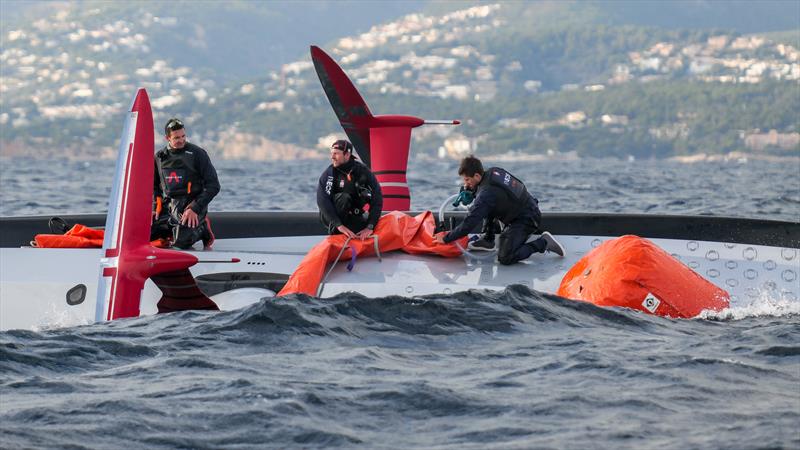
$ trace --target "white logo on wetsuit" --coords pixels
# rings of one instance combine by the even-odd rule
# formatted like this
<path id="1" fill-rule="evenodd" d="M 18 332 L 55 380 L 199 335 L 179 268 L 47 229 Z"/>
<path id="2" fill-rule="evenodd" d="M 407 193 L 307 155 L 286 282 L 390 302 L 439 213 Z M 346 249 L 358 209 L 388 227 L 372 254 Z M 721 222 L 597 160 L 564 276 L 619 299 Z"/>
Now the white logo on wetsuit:
<path id="1" fill-rule="evenodd" d="M 326 194 L 330 196 L 331 194 L 332 187 L 333 183 L 333 176 L 328 176 L 327 179 L 325 189 Z"/>

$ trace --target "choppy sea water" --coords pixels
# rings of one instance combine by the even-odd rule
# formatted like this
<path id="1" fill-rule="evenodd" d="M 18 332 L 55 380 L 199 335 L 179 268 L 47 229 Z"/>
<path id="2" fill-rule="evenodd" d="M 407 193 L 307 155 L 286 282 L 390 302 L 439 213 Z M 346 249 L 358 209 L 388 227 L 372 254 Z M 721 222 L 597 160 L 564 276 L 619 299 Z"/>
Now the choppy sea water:
<path id="1" fill-rule="evenodd" d="M 582 212 L 608 212 L 734 216 L 800 221 L 800 159 L 777 162 L 752 160 L 745 162 L 714 162 L 690 164 L 666 161 L 627 161 L 594 159 L 571 161 L 528 161 L 500 162 L 485 160 L 485 165 L 500 165 L 523 180 L 539 201 L 543 211 Z M 36 161 L 0 158 L 0 216 L 105 212 L 115 165 L 115 161 Z M 223 189 L 211 204 L 211 211 L 290 210 L 316 210 L 315 191 L 319 176 L 330 161 L 321 159 L 288 162 L 214 161 Z M 411 161 L 408 174 L 413 210 L 437 209 L 448 196 L 458 191 L 457 162 L 451 160 Z"/>
<path id="2" fill-rule="evenodd" d="M 239 311 L 216 313 L 187 312 L 62 329 L 0 332 L 0 448 L 422 448 L 427 449 L 554 448 L 800 448 L 800 308 L 766 299 L 747 308 L 693 320 L 672 320 L 621 309 L 604 309 L 513 286 L 502 292 L 466 292 L 448 296 L 367 298 L 354 293 L 323 300 L 302 296 L 268 300 Z M 698 163 L 586 161 L 507 162 L 502 165 L 527 182 L 544 211 L 583 211 L 722 215 L 800 221 L 800 164 L 759 162 Z M 48 162 L 0 160 L 0 215 L 98 212 L 104 209 L 114 162 Z M 216 162 L 224 192 L 212 203 L 214 210 L 314 209 L 314 185 L 327 162 L 321 160 L 292 163 Z M 429 161 L 413 163 L 409 172 L 414 209 L 432 209 L 457 189 L 456 162 Z"/>

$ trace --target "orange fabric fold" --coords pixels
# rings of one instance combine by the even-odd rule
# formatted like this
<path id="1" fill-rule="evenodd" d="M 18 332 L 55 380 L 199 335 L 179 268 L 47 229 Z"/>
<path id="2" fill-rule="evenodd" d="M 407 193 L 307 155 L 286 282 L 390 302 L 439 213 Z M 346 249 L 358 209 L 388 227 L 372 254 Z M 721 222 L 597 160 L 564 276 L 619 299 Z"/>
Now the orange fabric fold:
<path id="1" fill-rule="evenodd" d="M 411 254 L 434 254 L 449 258 L 461 256 L 461 252 L 453 243 L 441 244 L 434 240 L 435 222 L 432 212 L 427 211 L 413 217 L 398 211 L 392 211 L 381 218 L 373 233 L 378 236 L 379 250 L 383 253 L 399 250 Z M 295 293 L 304 293 L 314 297 L 329 264 L 335 260 L 347 239 L 344 235 L 331 235 L 311 249 L 291 276 L 284 287 L 277 295 L 282 296 Z M 362 240 L 352 239 L 348 244 L 360 256 L 375 256 L 373 239 Z M 350 259 L 352 255 L 349 249 L 342 254 L 341 259 Z M 458 241 L 465 248 L 468 237 L 464 237 Z"/>
<path id="2" fill-rule="evenodd" d="M 39 234 L 35 236 L 34 240 L 36 247 L 45 248 L 98 248 L 102 247 L 104 235 L 104 230 L 90 228 L 80 224 L 76 224 L 63 235 L 53 234 Z"/>

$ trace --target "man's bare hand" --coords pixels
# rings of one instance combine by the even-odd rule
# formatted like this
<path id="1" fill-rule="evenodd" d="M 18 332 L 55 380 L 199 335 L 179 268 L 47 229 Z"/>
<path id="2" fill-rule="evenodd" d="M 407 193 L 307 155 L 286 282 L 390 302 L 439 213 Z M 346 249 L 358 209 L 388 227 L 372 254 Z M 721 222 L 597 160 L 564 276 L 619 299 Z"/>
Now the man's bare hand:
<path id="1" fill-rule="evenodd" d="M 344 225 L 337 226 L 337 230 L 343 234 L 344 235 L 351 239 L 356 237 L 355 233 L 352 232 L 349 228 Z"/>
<path id="2" fill-rule="evenodd" d="M 438 233 L 437 232 L 434 236 L 434 240 L 438 243 L 443 244 L 445 244 L 444 238 L 447 234 L 449 232 L 443 231 Z"/>
<path id="3" fill-rule="evenodd" d="M 198 226 L 199 222 L 199 218 L 197 214 L 191 208 L 187 208 L 183 213 L 181 219 L 181 224 L 189 227 L 194 228 Z"/>
<path id="4" fill-rule="evenodd" d="M 368 228 L 364 228 L 355 235 L 355 237 L 363 241 L 364 240 L 372 236 L 373 232 L 374 231 Z"/>

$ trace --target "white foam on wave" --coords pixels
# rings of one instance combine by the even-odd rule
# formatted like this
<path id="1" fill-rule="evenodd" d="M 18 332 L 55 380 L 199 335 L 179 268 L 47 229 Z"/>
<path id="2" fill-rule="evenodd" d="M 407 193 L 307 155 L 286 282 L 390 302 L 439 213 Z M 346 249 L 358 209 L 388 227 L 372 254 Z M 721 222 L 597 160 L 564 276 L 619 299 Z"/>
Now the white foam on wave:
<path id="1" fill-rule="evenodd" d="M 783 295 L 772 290 L 761 290 L 756 297 L 746 302 L 740 301 L 723 310 L 718 312 L 707 310 L 702 311 L 696 318 L 702 319 L 723 320 L 739 320 L 754 317 L 782 317 L 792 315 L 800 315 L 800 302 L 792 296 Z"/>
<path id="2" fill-rule="evenodd" d="M 39 332 L 78 326 L 87 325 L 93 323 L 89 319 L 79 314 L 72 313 L 70 310 L 56 308 L 54 304 L 50 304 L 49 309 L 43 312 L 40 323 L 31 327 L 31 331 Z"/>

